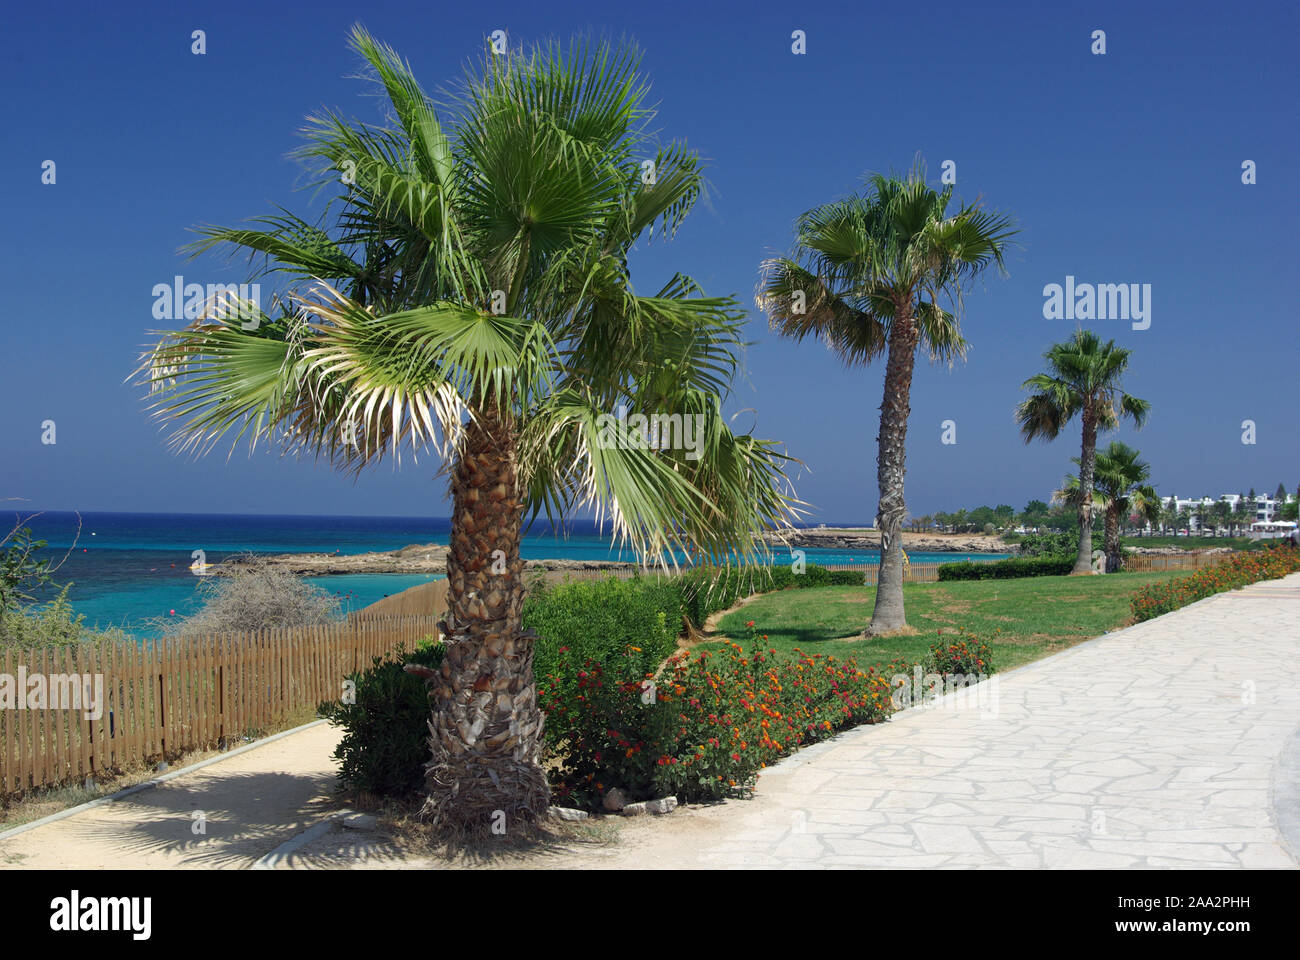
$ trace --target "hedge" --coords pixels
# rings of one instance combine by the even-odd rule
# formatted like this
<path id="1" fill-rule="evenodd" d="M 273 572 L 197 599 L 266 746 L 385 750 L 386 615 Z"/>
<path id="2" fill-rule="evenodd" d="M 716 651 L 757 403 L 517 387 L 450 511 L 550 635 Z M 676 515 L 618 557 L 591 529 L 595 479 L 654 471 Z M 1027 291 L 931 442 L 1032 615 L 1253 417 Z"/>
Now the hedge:
<path id="1" fill-rule="evenodd" d="M 834 585 L 862 585 L 864 574 L 854 571 L 832 571 L 810 564 L 802 574 L 795 574 L 790 566 L 751 566 L 695 569 L 678 576 L 639 576 L 628 579 L 608 578 L 567 583 L 556 587 L 535 589 L 524 603 L 523 624 L 537 634 L 534 676 L 566 675 L 561 663 L 600 661 L 623 654 L 629 646 L 636 646 L 646 663 L 663 663 L 676 649 L 676 638 L 684 627 L 684 619 L 699 627 L 712 613 L 732 607 L 739 600 L 755 592 Z"/>
<path id="2" fill-rule="evenodd" d="M 1015 557 L 989 563 L 983 563 L 966 561 L 943 564 L 938 567 L 938 581 L 1006 579 L 1045 576 L 1063 576 L 1071 573 L 1075 562 L 1073 558 L 1047 557 Z"/>
<path id="3" fill-rule="evenodd" d="M 623 651 L 630 644 L 638 647 L 657 664 L 673 653 L 682 624 L 682 588 L 673 577 L 635 577 L 623 580 L 612 578 L 574 582 L 535 591 L 525 600 L 522 625 L 538 634 L 534 664 L 535 677 L 546 676 L 560 669 L 562 649 L 568 649 L 576 659 L 601 659 Z"/>

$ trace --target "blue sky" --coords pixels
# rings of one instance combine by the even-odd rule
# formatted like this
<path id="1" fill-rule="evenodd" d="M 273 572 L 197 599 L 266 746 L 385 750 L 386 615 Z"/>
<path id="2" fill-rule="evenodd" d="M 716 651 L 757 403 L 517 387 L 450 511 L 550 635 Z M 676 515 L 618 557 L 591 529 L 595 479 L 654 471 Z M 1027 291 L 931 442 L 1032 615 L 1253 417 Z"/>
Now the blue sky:
<path id="1" fill-rule="evenodd" d="M 913 513 L 1047 497 L 1079 450 L 1076 429 L 1051 445 L 1023 446 L 1011 417 L 1021 381 L 1039 370 L 1043 349 L 1072 332 L 1073 321 L 1043 319 L 1043 285 L 1065 281 L 1151 284 L 1151 327 L 1138 331 L 1122 320 L 1093 320 L 1091 327 L 1135 351 L 1127 389 L 1155 406 L 1147 429 L 1116 434 L 1144 451 L 1160 492 L 1185 496 L 1300 484 L 1295 326 L 1297 122 L 1296 7 L 1282 4 L 910 4 L 732 3 L 319 3 L 20 5 L 9 12 L 4 72 L 6 145 L 0 160 L 7 228 L 0 353 L 0 497 L 22 497 L 39 509 L 445 515 L 444 488 L 431 461 L 382 466 L 356 482 L 310 464 L 241 450 L 196 461 L 171 455 L 127 378 L 153 321 L 151 287 L 180 273 L 205 282 L 239 282 L 243 267 L 216 259 L 188 262 L 175 253 L 198 222 L 233 224 L 283 203 L 311 220 L 318 212 L 287 156 L 303 116 L 325 105 L 374 122 L 380 109 L 344 41 L 355 20 L 398 48 L 430 90 L 453 79 L 491 31 L 506 28 L 513 44 L 582 31 L 634 37 L 643 47 L 663 138 L 684 138 L 710 160 L 711 204 L 698 207 L 674 242 L 642 247 L 633 263 L 643 291 L 679 269 L 751 306 L 759 261 L 789 247 L 793 220 L 806 208 L 857 190 L 864 171 L 905 169 L 920 151 L 936 179 L 943 160 L 955 161 L 958 193 L 1015 214 L 1024 230 L 1005 279 L 992 274 L 968 296 L 964 330 L 973 347 L 966 363 L 951 370 L 919 363 L 912 396 L 906 497 Z M 869 520 L 875 513 L 875 442 L 884 365 L 847 370 L 817 341 L 796 346 L 773 335 L 752 309 L 747 372 L 729 406 L 808 465 L 797 486 L 822 520 Z M 1092 30 L 1106 30 L 1107 55 L 1090 54 Z M 190 53 L 192 30 L 206 30 L 207 54 Z M 956 420 L 957 444 L 941 444 L 941 422 Z M 792 30 L 806 31 L 807 54 L 791 54 Z M 1256 162 L 1258 183 L 1241 184 L 1242 161 Z M 44 420 L 56 421 L 57 444 L 40 443 Z M 57 183 L 40 183 L 44 160 L 57 162 Z M 1245 419 L 1256 422 L 1256 444 L 1240 442 Z"/>

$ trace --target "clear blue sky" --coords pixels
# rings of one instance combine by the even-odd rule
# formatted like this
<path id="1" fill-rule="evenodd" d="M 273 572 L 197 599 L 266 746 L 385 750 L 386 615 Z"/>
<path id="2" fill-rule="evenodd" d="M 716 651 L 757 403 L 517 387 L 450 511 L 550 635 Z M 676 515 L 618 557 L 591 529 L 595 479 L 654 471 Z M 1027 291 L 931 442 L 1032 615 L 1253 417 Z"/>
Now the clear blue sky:
<path id="1" fill-rule="evenodd" d="M 913 388 L 906 497 L 913 513 L 1047 497 L 1078 451 L 1077 431 L 1050 445 L 1023 446 L 1011 418 L 1021 380 L 1039 370 L 1042 349 L 1072 332 L 1073 321 L 1043 319 L 1043 285 L 1054 282 L 1151 283 L 1152 325 L 1142 332 L 1117 319 L 1089 324 L 1136 351 L 1127 388 L 1155 405 L 1150 425 L 1135 437 L 1162 492 L 1187 496 L 1300 483 L 1295 293 L 1300 19 L 1293 4 L 971 3 L 536 3 L 318 3 L 16 4 L 6 15 L 4 150 L 0 157 L 6 227 L 0 343 L 0 497 L 24 497 L 40 509 L 446 515 L 431 462 L 382 467 L 354 483 L 311 464 L 241 450 L 194 461 L 171 455 L 127 377 L 151 327 L 152 286 L 181 273 L 206 282 L 244 280 L 241 264 L 184 260 L 175 253 L 197 222 L 233 224 L 283 203 L 312 220 L 320 209 L 295 187 L 298 170 L 286 157 L 304 115 L 324 105 L 373 121 L 379 109 L 344 38 L 357 19 L 408 57 L 428 89 L 452 79 L 493 29 L 508 29 L 512 44 L 584 30 L 633 37 L 643 46 L 663 137 L 684 137 L 710 160 L 711 207 L 699 207 L 674 242 L 644 247 L 635 263 L 641 289 L 653 289 L 675 268 L 695 275 L 711 293 L 738 293 L 750 305 L 760 259 L 788 248 L 793 220 L 804 209 L 855 190 L 864 171 L 905 169 L 921 151 L 936 179 L 943 160 L 956 161 L 959 193 L 1016 214 L 1025 245 L 967 301 L 968 362 L 952 370 L 920 364 Z M 809 466 L 798 487 L 824 520 L 869 520 L 875 513 L 875 446 L 883 367 L 847 370 L 816 341 L 795 346 L 774 336 L 752 312 L 746 376 L 730 408 L 756 408 L 759 434 L 779 439 Z M 1107 55 L 1090 55 L 1092 30 L 1106 30 Z M 957 445 L 940 444 L 942 420 L 957 421 Z M 207 55 L 190 54 L 193 29 L 206 30 Z M 790 53 L 793 29 L 807 31 L 807 55 Z M 57 162 L 57 184 L 41 185 L 42 161 Z M 1256 161 L 1258 184 L 1241 184 L 1242 161 Z M 1242 420 L 1257 423 L 1257 444 L 1241 444 Z M 57 445 L 40 443 L 45 419 L 57 422 Z"/>

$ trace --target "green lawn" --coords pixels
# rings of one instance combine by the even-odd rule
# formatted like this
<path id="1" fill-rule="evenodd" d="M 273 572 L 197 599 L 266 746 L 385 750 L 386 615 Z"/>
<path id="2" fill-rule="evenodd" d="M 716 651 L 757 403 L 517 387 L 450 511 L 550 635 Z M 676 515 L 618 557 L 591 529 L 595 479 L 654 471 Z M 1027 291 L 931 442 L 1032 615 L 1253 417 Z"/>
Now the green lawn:
<path id="1" fill-rule="evenodd" d="M 1018 666 L 1119 627 L 1130 621 L 1130 596 L 1143 585 L 1185 574 L 1178 572 L 1123 573 L 1092 577 L 1041 577 L 1009 580 L 906 584 L 904 590 L 908 623 L 919 631 L 916 635 L 867 639 L 859 635 L 870 619 L 875 587 L 848 586 L 785 590 L 763 595 L 721 618 L 713 639 L 728 638 L 746 644 L 750 633 L 745 623 L 753 619 L 757 633 L 769 636 L 766 645 L 785 653 L 798 646 L 805 651 L 855 657 L 862 666 L 887 662 L 899 656 L 911 661 L 923 657 L 942 632 L 948 636 L 960 628 L 990 642 L 999 671 Z"/>

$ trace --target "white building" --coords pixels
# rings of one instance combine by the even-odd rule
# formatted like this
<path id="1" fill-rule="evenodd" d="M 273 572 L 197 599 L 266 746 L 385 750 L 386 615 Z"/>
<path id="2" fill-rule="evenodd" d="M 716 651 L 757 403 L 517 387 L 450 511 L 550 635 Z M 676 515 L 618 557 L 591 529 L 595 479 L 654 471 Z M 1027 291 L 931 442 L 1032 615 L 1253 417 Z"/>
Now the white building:
<path id="1" fill-rule="evenodd" d="M 1162 506 L 1180 511 L 1187 510 L 1191 515 L 1187 525 L 1191 532 L 1199 532 L 1201 528 L 1199 512 L 1202 508 L 1211 506 L 1217 502 L 1226 502 L 1234 514 L 1240 502 L 1246 501 L 1248 508 L 1250 498 L 1237 494 L 1224 494 L 1216 499 L 1208 497 L 1183 499 L 1175 495 L 1161 498 Z M 1269 495 L 1260 494 L 1255 497 L 1252 522 L 1273 523 L 1284 503 L 1292 503 L 1296 499 L 1294 494 L 1288 494 L 1280 501 Z"/>

